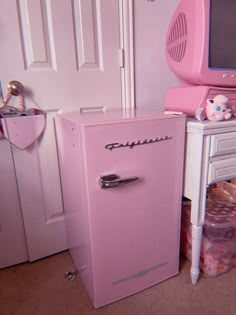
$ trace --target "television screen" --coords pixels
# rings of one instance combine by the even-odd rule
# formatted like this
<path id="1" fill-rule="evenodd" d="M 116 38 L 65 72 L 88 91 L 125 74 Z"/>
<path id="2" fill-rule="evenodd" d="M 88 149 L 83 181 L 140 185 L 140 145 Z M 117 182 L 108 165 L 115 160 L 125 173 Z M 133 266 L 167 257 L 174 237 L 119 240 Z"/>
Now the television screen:
<path id="1" fill-rule="evenodd" d="M 236 69 L 236 0 L 211 0 L 210 18 L 209 33 L 209 68 L 216 69 L 222 68 L 227 69 Z"/>

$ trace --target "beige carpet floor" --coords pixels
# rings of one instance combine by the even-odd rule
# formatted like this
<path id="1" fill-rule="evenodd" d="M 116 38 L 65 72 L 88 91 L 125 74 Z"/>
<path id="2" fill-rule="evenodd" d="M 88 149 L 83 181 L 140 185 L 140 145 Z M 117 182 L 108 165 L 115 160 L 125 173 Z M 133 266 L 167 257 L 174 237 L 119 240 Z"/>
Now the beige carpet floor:
<path id="1" fill-rule="evenodd" d="M 181 269 L 179 275 L 165 281 L 131 296 L 98 309 L 94 309 L 81 282 L 78 275 L 75 280 L 65 280 L 64 273 L 73 268 L 73 263 L 68 251 L 66 251 L 32 263 L 25 263 L 0 270 L 0 315 L 147 315 L 151 314 L 160 315 L 164 314 L 169 315 L 236 315 L 236 268 L 218 277 L 211 277 L 201 274 L 200 280 L 197 285 L 191 285 L 189 274 L 190 265 L 189 261 L 181 258 Z"/>

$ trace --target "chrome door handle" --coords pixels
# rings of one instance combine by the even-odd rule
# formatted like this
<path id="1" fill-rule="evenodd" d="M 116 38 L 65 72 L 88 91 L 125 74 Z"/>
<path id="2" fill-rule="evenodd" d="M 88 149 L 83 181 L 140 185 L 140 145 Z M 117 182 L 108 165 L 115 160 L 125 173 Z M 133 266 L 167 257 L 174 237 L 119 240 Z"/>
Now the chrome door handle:
<path id="1" fill-rule="evenodd" d="M 115 174 L 108 174 L 110 175 L 105 175 L 101 176 L 99 180 L 99 184 L 102 189 L 113 188 L 126 184 L 130 183 L 139 179 L 139 177 L 135 176 L 133 176 L 125 178 L 120 178 L 120 176 Z"/>

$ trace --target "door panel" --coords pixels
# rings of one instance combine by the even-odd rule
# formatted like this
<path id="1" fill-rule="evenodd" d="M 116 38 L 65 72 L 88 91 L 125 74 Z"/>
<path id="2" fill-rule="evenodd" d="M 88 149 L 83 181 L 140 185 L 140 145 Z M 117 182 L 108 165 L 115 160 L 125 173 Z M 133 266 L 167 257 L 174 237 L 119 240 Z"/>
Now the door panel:
<path id="1" fill-rule="evenodd" d="M 55 47 L 53 39 L 52 34 L 50 31 L 50 21 L 47 6 L 43 5 L 43 1 L 31 1 L 22 0 L 18 1 L 17 12 L 20 24 L 20 39 L 25 70 L 29 70 L 28 71 L 36 69 L 43 70 L 56 70 L 55 63 Z"/>
<path id="2" fill-rule="evenodd" d="M 15 163 L 17 179 L 23 212 L 26 238 L 30 261 L 49 255 L 67 248 L 64 221 L 63 207 L 60 182 L 55 134 L 53 119 L 55 112 L 48 112 L 47 124 L 47 128 L 42 138 L 38 140 L 29 148 L 22 151 L 13 146 L 13 152 Z"/>
<path id="3" fill-rule="evenodd" d="M 54 125 L 54 114 L 60 110 L 65 111 L 77 110 L 81 107 L 94 106 L 121 107 L 121 80 L 119 54 L 120 41 L 119 26 L 119 0 L 38 0 L 34 1 L 26 0 L 11 0 L 1 3 L 1 29 L 0 33 L 1 47 L 1 55 L 0 64 L 2 85 L 5 92 L 9 80 L 18 80 L 25 85 L 25 100 L 26 108 L 39 106 L 47 112 L 47 120 L 46 129 L 42 137 L 30 147 L 22 151 L 12 146 L 22 210 L 26 232 L 30 260 L 34 260 L 66 248 L 63 207 L 61 193 Z"/>
<path id="4" fill-rule="evenodd" d="M 26 245 L 25 240 L 24 227 L 21 212 L 17 187 L 12 156 L 11 148 L 9 143 L 5 140 L 0 140 L 0 161 L 1 159 L 0 168 L 1 187 L 0 194 L 0 268 L 14 264 L 20 263 L 28 260 L 28 254 Z"/>

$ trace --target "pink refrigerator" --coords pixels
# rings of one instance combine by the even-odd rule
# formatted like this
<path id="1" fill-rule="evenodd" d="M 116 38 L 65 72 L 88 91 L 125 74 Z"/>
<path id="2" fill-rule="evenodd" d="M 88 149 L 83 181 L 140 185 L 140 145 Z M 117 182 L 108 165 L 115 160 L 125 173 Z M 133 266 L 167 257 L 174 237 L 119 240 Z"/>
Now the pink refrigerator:
<path id="1" fill-rule="evenodd" d="M 119 109 L 98 112 L 79 112 L 60 114 L 56 115 L 56 126 L 65 215 L 69 249 L 76 267 L 94 306 L 99 307 L 144 289 L 179 273 L 180 226 L 185 126 L 185 115 L 167 115 L 155 112 L 123 112 Z"/>

